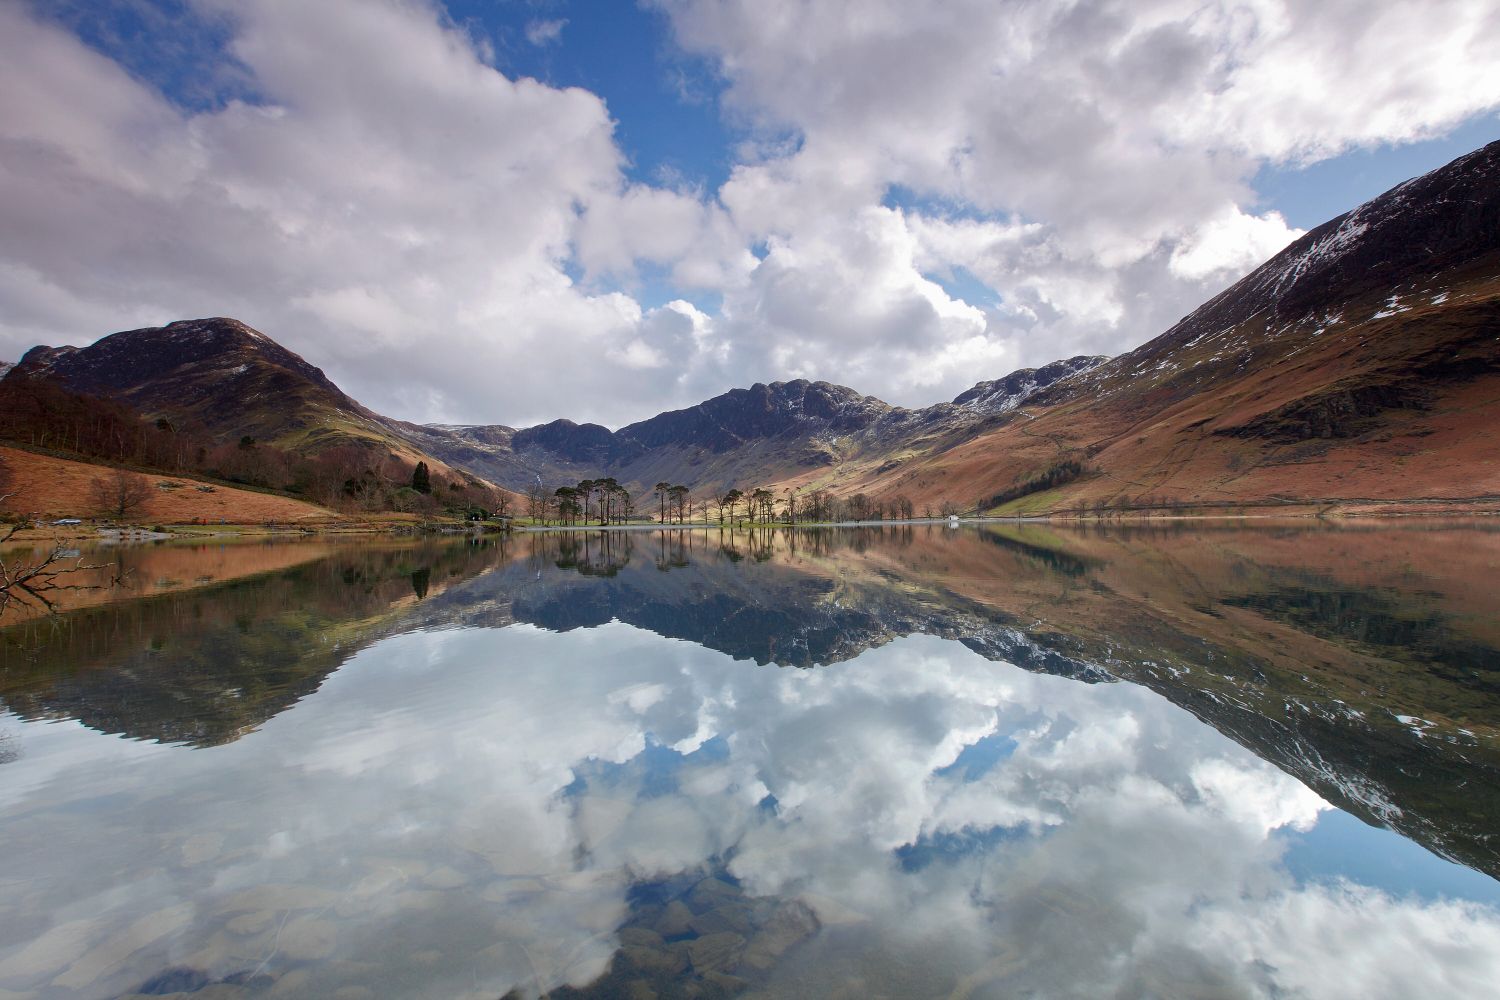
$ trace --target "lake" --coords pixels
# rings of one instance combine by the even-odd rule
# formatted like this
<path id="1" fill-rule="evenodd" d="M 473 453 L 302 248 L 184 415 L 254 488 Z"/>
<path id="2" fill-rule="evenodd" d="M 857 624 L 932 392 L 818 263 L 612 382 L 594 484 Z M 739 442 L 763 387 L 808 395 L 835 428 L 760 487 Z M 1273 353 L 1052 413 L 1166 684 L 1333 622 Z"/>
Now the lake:
<path id="1" fill-rule="evenodd" d="M 208 542 L 115 547 L 82 553 L 103 589 L 66 592 L 55 615 L 10 608 L 0 630 L 0 997 L 459 997 L 1474 997 L 1500 995 L 1500 530 L 1461 522 L 1326 525 L 1311 521 L 1251 524 L 897 526 L 820 530 L 551 532 L 449 542 Z"/>

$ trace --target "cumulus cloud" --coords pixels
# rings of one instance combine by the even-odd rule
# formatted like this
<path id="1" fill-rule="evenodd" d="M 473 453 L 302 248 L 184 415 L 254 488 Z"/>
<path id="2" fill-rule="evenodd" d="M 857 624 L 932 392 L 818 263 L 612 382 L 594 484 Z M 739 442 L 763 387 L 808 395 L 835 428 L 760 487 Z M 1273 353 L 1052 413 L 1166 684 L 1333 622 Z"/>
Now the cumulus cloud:
<path id="1" fill-rule="evenodd" d="M 728 179 L 717 191 L 634 182 L 603 97 L 496 72 L 486 49 L 430 2 L 330 0 L 316 4 L 193 0 L 187 12 L 222 29 L 232 96 L 183 108 L 43 16 L 45 5 L 0 4 L 0 353 L 12 358 L 34 343 L 83 343 L 112 330 L 202 315 L 236 315 L 306 355 L 363 402 L 402 418 L 524 423 L 565 415 L 617 424 L 753 381 L 800 376 L 837 380 L 902 404 L 925 404 L 1016 367 L 1083 351 L 1113 354 L 1144 342 L 1298 233 L 1257 203 L 1249 181 L 1262 166 L 1307 163 L 1354 147 L 1427 139 L 1499 101 L 1487 41 L 1500 30 L 1494 5 L 1476 0 L 1381 5 L 1096 0 L 1065 5 L 798 3 L 787 0 L 657 0 L 680 48 L 711 63 L 725 83 L 721 109 L 739 136 Z M 671 349 L 657 343 L 674 295 L 715 303 Z M 533 46 L 561 44 L 565 21 L 534 19 L 524 32 Z M 987 286 L 981 302 L 953 277 Z"/>
<path id="2" fill-rule="evenodd" d="M 1019 6 L 972 2 L 917 7 L 896 2 L 818 4 L 660 0 L 682 46 L 713 61 L 727 81 L 726 106 L 768 139 L 725 187 L 721 199 L 747 233 L 776 236 L 794 252 L 805 244 L 836 249 L 800 259 L 808 288 L 839 287 L 839 273 L 821 258 L 857 255 L 866 238 L 863 216 L 899 186 L 924 200 L 900 219 L 922 248 L 912 266 L 872 274 L 848 311 L 871 299 L 922 315 L 913 286 L 923 257 L 963 267 L 997 292 L 1003 307 L 987 311 L 983 333 L 951 328 L 947 343 L 983 344 L 988 356 L 1040 363 L 1079 349 L 1113 354 L 1143 342 L 1298 235 L 1279 214 L 1258 209 L 1248 181 L 1260 166 L 1309 162 L 1358 146 L 1425 139 L 1500 101 L 1485 40 L 1500 29 L 1494 7 L 1479 0 L 1388 4 L 1373 13 L 1363 4 L 1108 2 Z M 927 363 L 930 376 L 946 388 L 958 388 L 966 369 L 935 354 Z M 844 358 L 845 370 L 877 369 L 882 343 Z M 933 392 L 884 380 L 898 402 L 916 402 Z M 753 281 L 744 296 L 758 304 L 763 289 Z"/>
<path id="3" fill-rule="evenodd" d="M 263 2 L 214 6 L 232 27 L 231 54 L 251 72 L 259 99 L 198 112 L 182 111 L 56 26 L 39 21 L 17 4 L 0 8 L 0 169 L 0 229 L 17 236 L 0 245 L 0 285 L 9 295 L 3 349 L 13 356 L 35 343 L 86 342 L 109 331 L 190 316 L 235 315 L 324 366 L 357 397 L 385 412 L 418 419 L 539 420 L 559 416 L 559 386 L 569 390 L 569 415 L 617 419 L 678 396 L 678 369 L 654 365 L 655 379 L 642 375 L 642 350 L 628 348 L 652 313 L 622 290 L 581 284 L 569 273 L 577 244 L 587 265 L 604 270 L 692 254 L 710 269 L 722 240 L 702 199 L 691 193 L 630 188 L 607 107 L 592 93 L 509 79 L 487 66 L 466 35 L 444 26 L 425 4 L 334 2 L 309 6 Z"/>

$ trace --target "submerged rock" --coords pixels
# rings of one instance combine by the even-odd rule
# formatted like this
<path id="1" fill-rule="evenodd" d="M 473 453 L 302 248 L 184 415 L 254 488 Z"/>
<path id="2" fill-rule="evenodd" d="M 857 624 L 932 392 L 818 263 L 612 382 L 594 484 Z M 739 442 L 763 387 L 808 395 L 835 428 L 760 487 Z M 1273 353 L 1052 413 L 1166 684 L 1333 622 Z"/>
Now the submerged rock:
<path id="1" fill-rule="evenodd" d="M 731 971 L 737 967 L 746 947 L 746 939 L 742 935 L 730 932 L 707 934 L 688 943 L 688 953 L 694 970 L 699 973 Z"/>
<path id="2" fill-rule="evenodd" d="M 743 891 L 738 887 L 716 877 L 708 877 L 698 882 L 687 895 L 687 902 L 695 913 L 700 913 L 717 908 L 732 900 L 743 899 Z"/>
<path id="3" fill-rule="evenodd" d="M 694 914 L 681 900 L 673 900 L 664 909 L 654 926 L 655 931 L 666 939 L 679 938 L 691 933 L 691 924 Z"/>
<path id="4" fill-rule="evenodd" d="M 793 901 L 779 906 L 758 932 L 749 942 L 743 957 L 743 965 L 762 972 L 767 971 L 790 949 L 815 934 L 820 926 L 817 917 L 810 908 L 800 901 Z"/>

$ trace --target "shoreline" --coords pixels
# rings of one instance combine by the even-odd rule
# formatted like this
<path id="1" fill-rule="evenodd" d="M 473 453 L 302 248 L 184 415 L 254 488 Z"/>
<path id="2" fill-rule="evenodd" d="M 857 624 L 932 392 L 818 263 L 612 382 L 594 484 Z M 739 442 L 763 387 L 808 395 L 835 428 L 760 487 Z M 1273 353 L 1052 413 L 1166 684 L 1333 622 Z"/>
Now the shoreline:
<path id="1" fill-rule="evenodd" d="M 1500 515 L 1500 507 L 1456 505 L 1426 510 L 1420 501 L 1343 501 L 1349 508 L 1330 510 L 1326 505 L 1295 505 L 1294 509 L 1264 508 L 1251 512 L 1104 512 L 1096 514 L 962 515 L 955 521 L 941 517 L 853 521 L 785 523 L 718 522 L 597 524 L 514 524 L 505 529 L 495 523 L 451 522 L 353 521 L 327 525 L 259 524 L 179 525 L 119 524 L 24 528 L 4 544 L 11 547 L 51 542 L 100 542 L 112 544 L 136 544 L 202 540 L 214 541 L 354 537 L 482 537 L 508 534 L 595 531 L 621 531 L 625 532 L 851 528 L 1001 524 L 1136 525 L 1171 522 L 1348 522 L 1390 520 L 1486 519 Z"/>

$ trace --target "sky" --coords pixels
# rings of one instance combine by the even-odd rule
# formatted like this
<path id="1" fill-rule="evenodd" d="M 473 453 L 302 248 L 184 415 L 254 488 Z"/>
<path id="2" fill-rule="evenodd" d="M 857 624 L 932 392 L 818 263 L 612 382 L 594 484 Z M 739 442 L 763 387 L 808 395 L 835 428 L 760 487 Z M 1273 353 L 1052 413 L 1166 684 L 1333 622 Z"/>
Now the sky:
<path id="1" fill-rule="evenodd" d="M 617 426 L 759 381 L 823 378 L 910 407 L 950 398 L 977 381 L 1077 354 L 1119 354 L 1147 341 L 1311 227 L 1500 135 L 1500 8 L 1490 0 L 1079 0 L 1075 2 L 706 0 L 0 0 L 0 360 L 15 360 L 33 344 L 86 344 L 110 332 L 214 315 L 240 318 L 305 357 L 361 402 L 391 416 L 423 422 L 532 424 L 562 417 Z"/>

